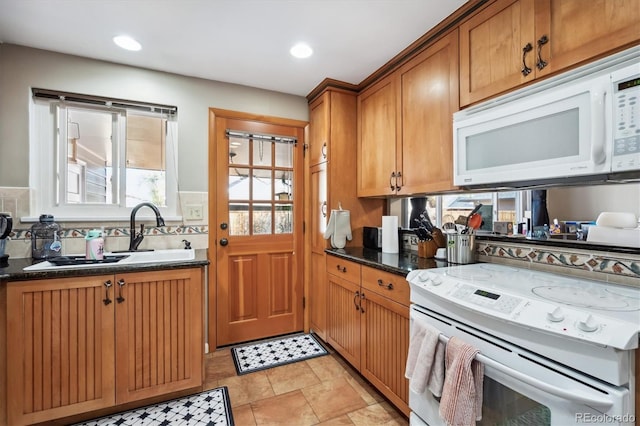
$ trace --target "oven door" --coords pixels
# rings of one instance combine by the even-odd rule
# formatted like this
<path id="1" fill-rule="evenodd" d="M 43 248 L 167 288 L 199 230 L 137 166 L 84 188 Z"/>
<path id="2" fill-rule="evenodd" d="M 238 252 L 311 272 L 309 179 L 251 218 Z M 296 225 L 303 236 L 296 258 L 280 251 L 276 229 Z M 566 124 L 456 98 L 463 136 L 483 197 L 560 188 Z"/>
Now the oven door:
<path id="1" fill-rule="evenodd" d="M 477 425 L 511 425 L 534 424 L 538 426 L 584 424 L 629 425 L 633 424 L 634 407 L 627 388 L 614 386 L 587 376 L 490 335 L 475 327 L 462 324 L 425 308 L 412 305 L 411 320 L 418 317 L 441 331 L 440 341 L 446 342 L 450 337 L 455 336 L 479 349 L 476 360 L 484 364 L 484 373 L 482 419 Z M 409 405 L 414 415 L 412 424 L 421 424 L 417 417 L 429 426 L 445 425 L 439 414 L 439 400 L 427 390 L 419 395 L 410 390 Z"/>

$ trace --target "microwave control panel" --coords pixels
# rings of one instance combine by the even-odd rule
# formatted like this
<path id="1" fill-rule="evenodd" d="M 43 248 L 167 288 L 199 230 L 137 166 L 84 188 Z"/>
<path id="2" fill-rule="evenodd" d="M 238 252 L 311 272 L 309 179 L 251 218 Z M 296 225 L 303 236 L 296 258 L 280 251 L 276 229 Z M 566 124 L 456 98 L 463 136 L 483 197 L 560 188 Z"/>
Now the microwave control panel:
<path id="1" fill-rule="evenodd" d="M 635 170 L 640 169 L 640 73 L 630 78 L 613 82 L 614 95 L 613 98 L 613 109 L 614 113 L 613 118 L 614 139 L 612 172 L 618 171 Z"/>

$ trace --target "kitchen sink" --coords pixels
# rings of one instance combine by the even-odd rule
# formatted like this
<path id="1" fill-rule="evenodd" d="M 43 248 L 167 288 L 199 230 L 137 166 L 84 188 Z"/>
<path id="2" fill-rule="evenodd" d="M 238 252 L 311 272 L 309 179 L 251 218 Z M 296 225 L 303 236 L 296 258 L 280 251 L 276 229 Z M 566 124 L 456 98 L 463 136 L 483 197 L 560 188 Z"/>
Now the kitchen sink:
<path id="1" fill-rule="evenodd" d="M 165 250 L 158 250 L 134 252 L 105 253 L 103 260 L 87 260 L 84 255 L 74 255 L 62 256 L 34 264 L 30 266 L 23 268 L 24 271 L 39 271 L 65 269 L 94 268 L 99 268 L 120 265 L 124 265 L 150 263 L 167 263 L 181 261 L 191 260 L 195 259 L 195 249 L 167 249 Z"/>

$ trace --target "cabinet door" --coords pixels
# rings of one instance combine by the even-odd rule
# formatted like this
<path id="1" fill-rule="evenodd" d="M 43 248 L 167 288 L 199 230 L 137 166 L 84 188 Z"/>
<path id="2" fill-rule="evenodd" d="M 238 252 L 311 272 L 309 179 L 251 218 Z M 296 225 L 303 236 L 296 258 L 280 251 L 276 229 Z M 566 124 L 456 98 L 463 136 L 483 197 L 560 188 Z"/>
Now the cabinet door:
<path id="1" fill-rule="evenodd" d="M 185 389 L 201 386 L 203 375 L 203 355 L 204 351 L 201 278 L 201 269 L 162 270 L 157 273 L 134 273 L 117 275 L 115 284 L 116 290 L 116 381 L 117 389 L 116 400 L 118 404 Z"/>
<path id="2" fill-rule="evenodd" d="M 534 0 L 498 0 L 460 25 L 460 105 L 465 106 L 513 88 L 534 79 L 535 75 Z M 525 62 L 531 73 L 523 75 L 523 49 L 527 44 L 531 44 L 531 49 L 526 55 Z"/>
<path id="3" fill-rule="evenodd" d="M 452 114 L 458 110 L 458 43 L 457 30 L 437 42 L 401 68 L 399 72 L 402 104 L 402 143 L 401 156 L 402 186 L 398 194 L 409 194 L 448 190 L 452 189 L 453 170 L 452 147 Z"/>
<path id="4" fill-rule="evenodd" d="M 328 247 L 328 241 L 323 237 L 326 230 L 329 212 L 327 186 L 327 163 L 323 163 L 311 168 L 311 246 L 312 252 L 319 253 L 324 252 L 324 249 Z"/>
<path id="5" fill-rule="evenodd" d="M 311 267 L 309 295 L 309 315 L 310 327 L 312 331 L 326 341 L 327 291 L 325 254 L 321 253 L 311 252 Z"/>
<path id="6" fill-rule="evenodd" d="M 541 48 L 541 58 L 548 64 L 541 70 L 536 70 L 538 76 L 561 70 L 633 44 L 640 40 L 640 3 L 636 0 L 603 0 L 595 1 L 573 0 L 537 0 L 536 5 L 536 41 L 546 35 L 550 41 Z"/>
<path id="7" fill-rule="evenodd" d="M 360 285 L 356 284 L 331 274 L 327 272 L 328 293 L 327 342 L 335 349 L 356 369 L 360 369 L 360 326 L 361 322 L 360 299 Z"/>
<path id="8" fill-rule="evenodd" d="M 373 196 L 381 196 L 395 194 L 395 186 L 401 184 L 401 180 L 391 176 L 397 172 L 396 159 L 396 143 L 398 139 L 398 107 L 396 74 L 392 74 L 363 91 L 358 97 L 357 104 L 358 117 L 357 176 L 357 193 L 358 197 Z"/>
<path id="9" fill-rule="evenodd" d="M 7 287 L 7 353 L 8 424 L 13 425 L 37 423 L 111 406 L 115 404 L 114 363 L 114 307 L 113 286 L 109 291 L 109 298 L 112 302 L 106 305 L 102 300 L 107 298 L 105 282 L 113 283 L 113 276 L 100 276 L 10 283 Z"/>
<path id="10" fill-rule="evenodd" d="M 330 119 L 330 92 L 325 92 L 316 100 L 310 106 L 310 124 L 309 145 L 310 165 L 315 165 L 328 160 Z"/>
<path id="11" fill-rule="evenodd" d="M 366 378 L 406 415 L 409 416 L 408 397 L 408 381 L 404 375 L 409 344 L 409 308 L 370 291 L 363 290 L 362 309 L 361 343 L 362 353 L 360 371 Z"/>

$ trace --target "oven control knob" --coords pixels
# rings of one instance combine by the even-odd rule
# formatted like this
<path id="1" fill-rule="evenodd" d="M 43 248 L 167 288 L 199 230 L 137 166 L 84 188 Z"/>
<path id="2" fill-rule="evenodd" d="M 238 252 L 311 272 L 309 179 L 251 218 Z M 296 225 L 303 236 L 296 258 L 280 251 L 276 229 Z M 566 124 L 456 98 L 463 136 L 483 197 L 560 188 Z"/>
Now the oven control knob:
<path id="1" fill-rule="evenodd" d="M 598 328 L 598 324 L 595 319 L 590 313 L 585 319 L 578 321 L 577 327 L 581 330 L 587 332 L 592 332 L 597 330 Z"/>
<path id="2" fill-rule="evenodd" d="M 442 278 L 438 276 L 434 276 L 431 281 L 433 286 L 438 286 L 442 284 L 443 282 Z"/>
<path id="3" fill-rule="evenodd" d="M 552 322 L 559 322 L 563 321 L 565 317 L 563 311 L 560 307 L 556 307 L 554 310 L 547 312 L 546 316 L 547 320 L 551 321 Z"/>
<path id="4" fill-rule="evenodd" d="M 421 272 L 418 276 L 418 279 L 423 282 L 428 282 L 431 278 L 431 273 L 424 271 L 425 272 Z"/>

